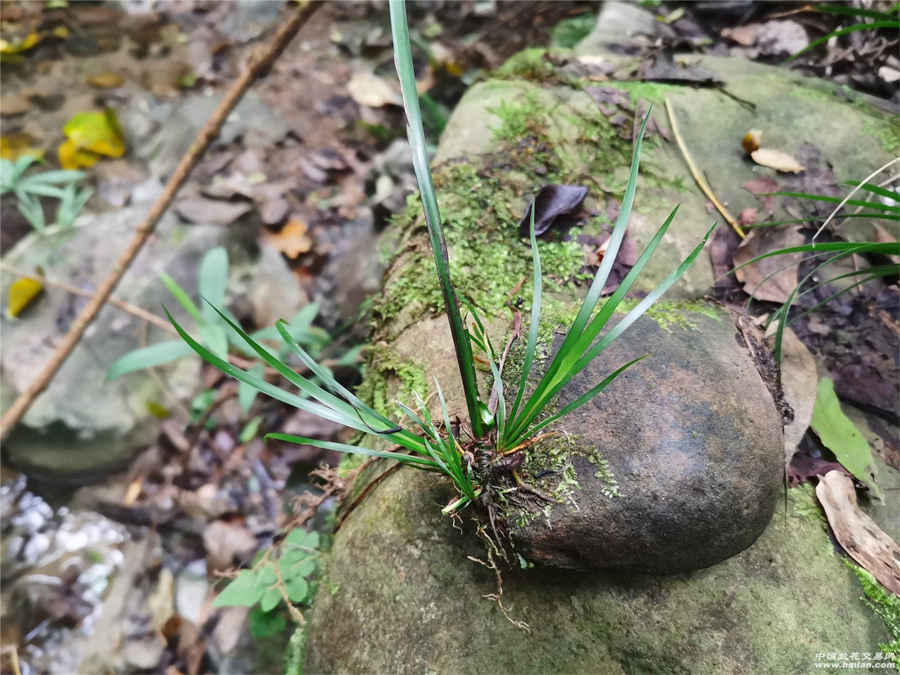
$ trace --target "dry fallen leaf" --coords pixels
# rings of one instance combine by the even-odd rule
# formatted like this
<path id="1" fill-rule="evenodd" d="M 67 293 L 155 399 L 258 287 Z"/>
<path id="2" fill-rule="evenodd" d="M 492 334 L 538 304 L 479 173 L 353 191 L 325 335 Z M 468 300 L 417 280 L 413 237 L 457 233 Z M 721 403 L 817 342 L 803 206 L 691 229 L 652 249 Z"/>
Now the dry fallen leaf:
<path id="1" fill-rule="evenodd" d="M 760 148 L 761 138 L 761 131 L 756 129 L 751 129 L 746 133 L 741 142 L 742 149 L 749 154 L 752 153 Z"/>
<path id="2" fill-rule="evenodd" d="M 17 132 L 7 135 L 0 136 L 0 157 L 13 161 L 17 160 L 21 156 L 28 155 L 40 159 L 43 155 L 43 150 L 39 148 L 37 139 L 24 132 Z"/>
<path id="3" fill-rule="evenodd" d="M 114 157 L 121 157 L 125 151 L 125 146 L 121 128 L 114 112 L 110 108 L 106 110 L 78 113 L 62 128 L 68 140 L 60 145 L 58 152 L 60 164 L 65 169 L 76 169 L 87 166 L 91 166 L 99 159 L 99 155 Z"/>
<path id="4" fill-rule="evenodd" d="M 825 511 L 829 523 L 836 539 L 852 558 L 875 577 L 884 586 L 893 593 L 900 595 L 900 547 L 894 540 L 881 530 L 873 520 L 859 509 L 852 479 L 840 471 L 832 470 L 821 478 L 816 488 L 816 494 Z"/>
<path id="5" fill-rule="evenodd" d="M 880 243 L 896 243 L 897 241 L 886 229 L 877 223 L 873 223 L 873 241 Z M 888 255 L 894 264 L 900 264 L 900 255 Z"/>
<path id="6" fill-rule="evenodd" d="M 817 395 L 818 383 L 818 375 L 815 359 L 806 347 L 796 336 L 790 327 L 786 327 L 783 335 L 782 350 L 781 377 L 784 396 L 794 413 L 793 421 L 784 427 L 784 445 L 786 465 L 789 465 L 798 445 L 805 434 L 810 424 Z"/>
<path id="7" fill-rule="evenodd" d="M 313 242 L 308 233 L 308 227 L 306 223 L 296 218 L 291 218 L 278 233 L 267 233 L 266 237 L 275 245 L 275 247 L 291 259 L 297 258 L 298 256 L 311 250 Z"/>
<path id="8" fill-rule="evenodd" d="M 87 77 L 87 82 L 93 86 L 99 88 L 115 88 L 124 83 L 124 78 L 116 72 L 104 72 Z"/>
<path id="9" fill-rule="evenodd" d="M 784 303 L 797 286 L 797 268 L 803 255 L 799 253 L 791 253 L 767 258 L 737 270 L 734 274 L 743 285 L 744 291 L 757 300 Z M 737 267 L 758 256 L 775 250 L 803 245 L 805 239 L 798 228 L 763 228 L 752 230 L 735 252 L 733 264 Z"/>
<path id="10" fill-rule="evenodd" d="M 31 278 L 23 277 L 16 280 L 10 287 L 8 293 L 8 301 L 7 314 L 11 317 L 18 317 L 21 312 L 30 305 L 43 289 L 41 282 Z"/>
<path id="11" fill-rule="evenodd" d="M 782 151 L 765 148 L 761 148 L 751 152 L 751 157 L 757 164 L 771 168 L 781 172 L 799 173 L 805 171 L 806 167 L 802 165 L 792 156 Z"/>
<path id="12" fill-rule="evenodd" d="M 347 85 L 347 89 L 351 96 L 358 104 L 373 107 L 381 107 L 387 105 L 402 105 L 402 100 L 400 94 L 384 79 L 372 73 L 366 72 L 359 72 L 354 74 Z"/>

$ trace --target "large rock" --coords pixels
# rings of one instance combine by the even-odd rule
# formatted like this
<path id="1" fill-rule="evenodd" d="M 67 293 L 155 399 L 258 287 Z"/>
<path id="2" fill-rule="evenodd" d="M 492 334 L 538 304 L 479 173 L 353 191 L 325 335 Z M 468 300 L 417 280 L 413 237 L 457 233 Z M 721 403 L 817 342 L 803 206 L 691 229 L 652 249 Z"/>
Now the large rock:
<path id="1" fill-rule="evenodd" d="M 560 434 L 529 451 L 522 476 L 544 492 L 559 495 L 560 503 L 532 505 L 531 510 L 513 510 L 508 517 L 517 549 L 529 560 L 567 568 L 599 568 L 664 573 L 695 569 L 716 563 L 746 548 L 759 536 L 771 517 L 782 482 L 782 419 L 748 349 L 728 314 L 698 303 L 695 310 L 681 308 L 675 315 L 685 323 L 668 324 L 661 318 L 644 317 L 561 391 L 560 407 L 576 399 L 620 365 L 648 353 L 651 357 L 620 376 L 603 394 L 557 423 L 553 430 Z"/>
<path id="2" fill-rule="evenodd" d="M 503 602 L 513 619 L 528 622 L 531 634 L 514 627 L 485 595 L 498 591 L 494 574 L 467 559 L 467 554 L 487 560 L 482 544 L 460 533 L 438 512 L 453 492 L 445 482 L 406 468 L 386 478 L 344 523 L 325 562 L 326 571 L 310 622 L 306 675 L 340 675 L 352 673 L 609 673 L 816 673 L 816 654 L 846 643 L 851 650 L 876 652 L 888 636 L 881 622 L 863 603 L 859 586 L 834 552 L 810 491 L 791 491 L 788 516 L 779 512 L 755 545 L 722 563 L 703 570 L 664 577 L 602 573 L 587 574 L 539 569 L 503 572 Z"/>

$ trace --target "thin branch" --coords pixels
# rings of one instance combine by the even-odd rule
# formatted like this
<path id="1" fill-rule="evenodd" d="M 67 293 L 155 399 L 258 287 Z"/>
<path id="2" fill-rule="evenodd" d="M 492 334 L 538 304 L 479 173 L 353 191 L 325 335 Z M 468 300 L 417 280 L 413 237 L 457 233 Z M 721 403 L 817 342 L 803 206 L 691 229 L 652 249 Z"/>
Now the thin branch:
<path id="1" fill-rule="evenodd" d="M 117 261 L 108 277 L 102 282 L 93 298 L 78 316 L 45 367 L 26 390 L 22 392 L 0 421 L 0 439 L 4 438 L 25 414 L 33 402 L 47 387 L 56 373 L 74 349 L 87 328 L 99 312 L 149 237 L 179 190 L 208 147 L 217 136 L 229 115 L 254 81 L 267 70 L 309 18 L 320 3 L 309 0 L 302 0 L 291 16 L 277 31 L 269 43 L 256 50 L 251 56 L 244 72 L 226 93 L 221 103 L 194 140 L 170 178 L 164 190 L 136 231 L 133 240 Z"/>
<path id="2" fill-rule="evenodd" d="M 685 161 L 694 179 L 699 187 L 715 206 L 722 216 L 731 226 L 741 239 L 745 239 L 746 235 L 736 220 L 718 199 L 696 166 L 678 130 L 676 121 L 672 107 L 668 98 L 665 98 L 665 105 L 673 134 Z"/>

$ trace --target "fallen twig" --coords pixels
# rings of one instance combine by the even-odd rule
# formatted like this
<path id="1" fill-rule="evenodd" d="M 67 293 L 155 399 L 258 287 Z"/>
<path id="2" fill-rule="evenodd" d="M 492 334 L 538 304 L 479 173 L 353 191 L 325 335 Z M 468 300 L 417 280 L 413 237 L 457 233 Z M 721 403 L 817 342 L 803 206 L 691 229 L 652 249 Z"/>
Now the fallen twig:
<path id="1" fill-rule="evenodd" d="M 108 299 L 126 271 L 154 230 L 156 225 L 207 148 L 217 136 L 228 116 L 254 81 L 269 68 L 272 62 L 284 49 L 320 3 L 309 0 L 300 0 L 298 7 L 291 16 L 276 32 L 271 41 L 252 54 L 244 72 L 226 93 L 221 103 L 195 139 L 172 174 L 164 190 L 136 231 L 133 240 L 114 265 L 112 270 L 90 301 L 75 320 L 47 364 L 26 390 L 20 394 L 0 421 L 0 439 L 4 438 L 23 416 L 37 397 L 41 394 L 78 343 L 83 334 Z"/>
<path id="2" fill-rule="evenodd" d="M 746 234 L 735 219 L 718 199 L 713 192 L 711 188 L 696 166 L 678 130 L 676 121 L 672 107 L 668 98 L 665 98 L 665 105 L 673 135 L 693 177 L 700 188 L 742 240 L 746 238 Z"/>

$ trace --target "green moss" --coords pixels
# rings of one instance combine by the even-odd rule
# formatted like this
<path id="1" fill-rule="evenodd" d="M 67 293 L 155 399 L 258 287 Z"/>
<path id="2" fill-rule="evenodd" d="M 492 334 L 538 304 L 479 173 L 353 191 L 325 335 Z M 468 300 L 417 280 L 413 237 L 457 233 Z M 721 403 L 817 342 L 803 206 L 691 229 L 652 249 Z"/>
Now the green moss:
<path id="1" fill-rule="evenodd" d="M 358 389 L 360 398 L 381 414 L 392 418 L 396 417 L 398 411 L 394 402 L 400 401 L 407 405 L 414 399 L 414 391 L 424 398 L 427 391 L 426 373 L 421 367 L 402 359 L 387 347 L 378 345 L 368 349 L 368 358 L 364 371 L 363 380 Z"/>
<path id="2" fill-rule="evenodd" d="M 678 85 L 646 81 L 616 81 L 603 84 L 606 86 L 612 86 L 628 93 L 635 103 L 643 99 L 653 103 L 663 105 L 666 95 L 684 90 L 684 88 Z"/>
<path id="3" fill-rule="evenodd" d="M 848 559 L 844 559 L 845 564 L 853 571 L 864 591 L 866 604 L 883 620 L 893 639 L 887 643 L 878 644 L 883 653 L 890 655 L 896 667 L 900 670 L 900 598 L 886 590 L 868 571 L 852 563 Z"/>
<path id="4" fill-rule="evenodd" d="M 674 327 L 696 330 L 698 325 L 691 319 L 691 314 L 700 314 L 720 321 L 723 316 L 723 312 L 710 303 L 701 300 L 695 301 L 668 301 L 662 300 L 652 305 L 645 314 L 652 319 L 667 332 L 671 332 Z M 616 308 L 616 313 L 626 313 L 630 311 L 641 301 L 637 299 L 627 298 Z"/>
<path id="5" fill-rule="evenodd" d="M 544 48 L 529 48 L 515 54 L 491 75 L 499 79 L 518 79 L 533 80 L 539 82 L 545 82 L 553 79 L 556 75 L 556 69 L 549 57 L 550 52 Z"/>

